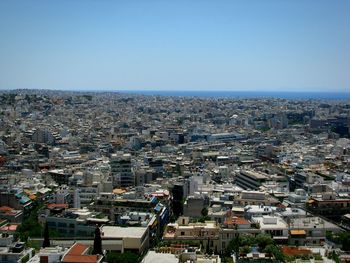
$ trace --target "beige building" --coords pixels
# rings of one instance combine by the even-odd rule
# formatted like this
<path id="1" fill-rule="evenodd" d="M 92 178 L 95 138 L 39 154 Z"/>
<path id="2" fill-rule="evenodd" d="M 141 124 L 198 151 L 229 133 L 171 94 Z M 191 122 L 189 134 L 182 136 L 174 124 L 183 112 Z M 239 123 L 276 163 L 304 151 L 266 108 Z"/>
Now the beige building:
<path id="1" fill-rule="evenodd" d="M 138 253 L 142 253 L 148 249 L 149 245 L 149 231 L 147 227 L 128 227 L 108 226 L 104 226 L 101 228 L 101 232 L 103 248 L 109 251 L 119 251 L 123 253 L 125 251 L 134 251 Z"/>
<path id="2" fill-rule="evenodd" d="M 215 251 L 221 251 L 220 236 L 220 226 L 214 221 L 207 221 L 203 223 L 189 223 L 189 217 L 179 217 L 176 223 L 172 223 L 168 224 L 165 230 L 163 237 L 163 241 L 187 241 L 196 242 L 202 245 L 204 249 Z"/>

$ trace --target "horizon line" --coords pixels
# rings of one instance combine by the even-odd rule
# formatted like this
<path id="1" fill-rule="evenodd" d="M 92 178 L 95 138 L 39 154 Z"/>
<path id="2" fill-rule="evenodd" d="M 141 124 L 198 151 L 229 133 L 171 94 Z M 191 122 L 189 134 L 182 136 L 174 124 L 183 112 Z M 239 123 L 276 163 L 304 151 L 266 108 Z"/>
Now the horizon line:
<path id="1" fill-rule="evenodd" d="M 5 91 L 27 90 L 42 91 L 68 91 L 75 92 L 73 91 L 82 92 L 140 92 L 249 92 L 255 92 L 268 93 L 272 92 L 285 93 L 350 93 L 350 90 L 318 90 L 287 90 L 269 89 L 271 90 L 249 89 L 246 90 L 242 89 L 151 89 L 147 88 L 143 89 L 133 89 L 135 88 L 127 89 L 116 89 L 108 88 L 104 89 L 100 88 L 70 88 L 72 89 L 66 88 L 59 89 L 53 88 L 0 88 L 0 92 Z"/>

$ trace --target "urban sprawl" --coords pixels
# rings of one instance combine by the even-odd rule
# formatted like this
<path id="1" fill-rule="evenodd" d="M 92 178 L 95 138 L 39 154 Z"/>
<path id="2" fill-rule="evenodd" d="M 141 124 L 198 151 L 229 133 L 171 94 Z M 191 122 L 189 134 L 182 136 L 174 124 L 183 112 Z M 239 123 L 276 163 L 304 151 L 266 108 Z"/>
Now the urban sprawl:
<path id="1" fill-rule="evenodd" d="M 165 263 L 192 262 L 203 263 L 236 262 L 350 262 L 350 100 L 292 100 L 272 98 L 218 98 L 178 97 L 100 92 L 79 92 L 36 90 L 0 91 L 0 263 L 51 263 L 58 262 L 71 263 L 120 262 Z"/>

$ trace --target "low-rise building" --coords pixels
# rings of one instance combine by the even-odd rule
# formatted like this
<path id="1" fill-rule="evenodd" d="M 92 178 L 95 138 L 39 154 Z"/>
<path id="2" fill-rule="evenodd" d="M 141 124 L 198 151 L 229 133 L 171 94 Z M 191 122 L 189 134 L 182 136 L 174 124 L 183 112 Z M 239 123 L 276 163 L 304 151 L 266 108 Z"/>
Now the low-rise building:
<path id="1" fill-rule="evenodd" d="M 67 250 L 67 251 L 62 257 L 61 262 L 64 263 L 82 263 L 80 262 L 89 263 L 97 263 L 102 262 L 103 258 L 103 255 L 95 255 L 89 254 L 89 246 L 83 244 L 77 243 L 75 243 L 71 248 Z"/>
<path id="2" fill-rule="evenodd" d="M 0 262 L 13 263 L 23 262 L 27 261 L 32 257 L 34 253 L 34 249 L 32 248 L 26 248 L 24 242 L 20 242 L 12 243 L 12 241 L 11 240 L 11 244 L 7 244 L 4 246 L 0 246 Z M 13 239 L 12 235 L 10 238 Z"/>
<path id="3" fill-rule="evenodd" d="M 103 245 L 104 249 L 111 251 L 117 251 L 122 253 L 125 251 L 132 251 L 138 253 L 144 253 L 148 249 L 149 245 L 149 231 L 148 227 L 129 227 L 107 226 L 103 226 L 101 229 L 102 244 L 109 241 L 108 247 L 107 244 Z"/>
<path id="4" fill-rule="evenodd" d="M 1 206 L 0 209 L 0 219 L 4 219 L 10 222 L 15 223 L 21 223 L 22 221 L 23 215 L 23 211 L 19 210 L 16 210 L 10 207 L 6 206 Z"/>
<path id="5" fill-rule="evenodd" d="M 331 219 L 336 220 L 340 220 L 341 216 L 345 214 L 350 213 L 350 197 L 345 197 L 339 196 L 332 192 L 327 192 L 329 193 L 324 193 L 311 196 L 311 197 L 307 203 L 307 207 L 313 214 L 324 216 Z"/>
<path id="6" fill-rule="evenodd" d="M 262 184 L 264 182 L 268 179 L 268 176 L 265 174 L 258 172 L 247 170 L 243 170 L 237 175 L 236 180 L 236 184 L 244 189 L 251 190 L 258 190 L 259 188 Z"/>
<path id="7" fill-rule="evenodd" d="M 28 261 L 27 263 L 44 263 L 42 262 L 49 263 L 57 263 L 61 262 L 61 259 L 64 254 L 65 254 L 66 250 L 61 247 L 57 246 L 53 247 L 51 247 L 41 248 L 39 252 Z"/>
<path id="8" fill-rule="evenodd" d="M 96 213 L 90 211 L 86 209 L 65 209 L 67 210 L 61 209 L 52 209 L 46 217 L 45 219 L 47 223 L 49 228 L 56 231 L 60 236 L 67 237 L 93 237 L 94 232 L 96 224 L 105 224 L 110 221 L 106 218 L 98 218 Z"/>
<path id="9" fill-rule="evenodd" d="M 294 218 L 290 220 L 290 243 L 296 245 L 303 245 L 310 244 L 308 245 L 322 244 L 325 240 L 327 231 L 335 233 L 343 231 L 342 229 L 334 224 L 327 221 L 319 217 L 305 217 L 303 218 Z"/>
<path id="10" fill-rule="evenodd" d="M 215 251 L 221 251 L 220 232 L 220 228 L 218 224 L 214 221 L 207 221 L 203 223 L 198 222 L 196 223 L 190 223 L 188 217 L 179 217 L 176 223 L 169 223 L 166 227 L 163 237 L 163 241 L 191 241 L 207 246 L 208 250 Z"/>
<path id="11" fill-rule="evenodd" d="M 288 234 L 289 227 L 288 225 L 281 217 L 277 216 L 270 216 L 264 215 L 266 216 L 256 217 L 252 217 L 252 221 L 259 224 L 259 228 L 261 233 L 271 235 L 271 237 L 277 242 L 282 243 L 286 243 L 288 242 L 289 232 Z"/>

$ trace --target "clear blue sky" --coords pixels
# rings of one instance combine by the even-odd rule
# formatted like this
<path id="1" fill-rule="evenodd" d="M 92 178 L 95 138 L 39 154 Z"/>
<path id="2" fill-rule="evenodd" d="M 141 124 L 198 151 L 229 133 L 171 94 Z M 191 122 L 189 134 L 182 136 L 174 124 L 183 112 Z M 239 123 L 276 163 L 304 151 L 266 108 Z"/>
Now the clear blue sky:
<path id="1" fill-rule="evenodd" d="M 226 0 L 108 0 L 32 1 L 0 0 L 0 89 L 34 88 L 57 89 L 152 89 L 232 90 L 337 91 L 350 91 L 350 0 L 244 0 L 240 1 Z"/>

